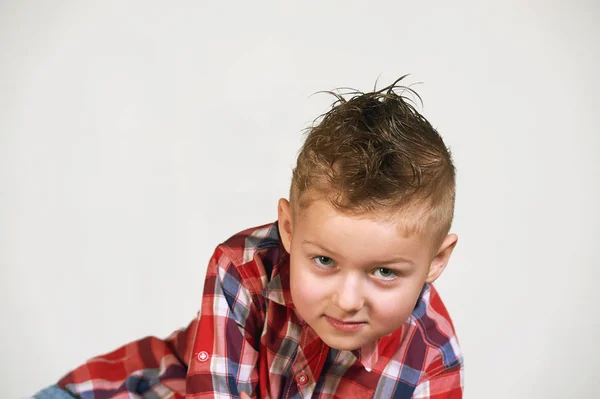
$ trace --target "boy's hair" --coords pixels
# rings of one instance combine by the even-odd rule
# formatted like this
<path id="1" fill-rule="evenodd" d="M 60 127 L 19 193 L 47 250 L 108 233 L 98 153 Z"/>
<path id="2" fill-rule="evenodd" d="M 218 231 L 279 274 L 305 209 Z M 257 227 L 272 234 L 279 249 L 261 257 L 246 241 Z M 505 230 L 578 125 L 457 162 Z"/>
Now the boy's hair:
<path id="1" fill-rule="evenodd" d="M 411 229 L 420 231 L 431 225 L 435 230 L 432 234 L 445 236 L 450 228 L 453 217 L 455 194 L 455 169 L 450 152 L 435 129 L 412 105 L 413 100 L 403 93 L 413 95 L 421 100 L 418 94 L 410 88 L 398 85 L 405 75 L 389 86 L 377 91 L 365 93 L 353 90 L 345 93 L 328 92 L 337 98 L 329 111 L 315 120 L 321 119 L 319 123 L 309 128 L 306 140 L 299 154 L 293 174 L 290 196 L 293 205 L 303 208 L 316 198 L 325 198 L 338 210 L 355 214 L 373 213 L 393 215 L 414 216 Z"/>

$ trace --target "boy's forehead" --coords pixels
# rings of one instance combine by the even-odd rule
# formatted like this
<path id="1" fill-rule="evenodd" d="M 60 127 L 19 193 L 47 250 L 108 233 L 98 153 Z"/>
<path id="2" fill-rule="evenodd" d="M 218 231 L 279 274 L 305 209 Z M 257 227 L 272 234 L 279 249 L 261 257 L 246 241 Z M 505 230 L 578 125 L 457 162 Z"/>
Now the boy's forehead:
<path id="1" fill-rule="evenodd" d="M 417 234 L 404 234 L 405 230 L 401 227 L 387 221 L 382 223 L 366 218 L 355 218 L 343 214 L 331 219 L 307 217 L 300 228 L 299 234 L 296 238 L 307 252 L 326 254 L 340 261 L 350 261 L 360 265 L 386 264 L 390 263 L 421 264 L 428 259 L 432 250 L 432 242 L 425 236 Z"/>
<path id="2" fill-rule="evenodd" d="M 314 225 L 315 220 L 324 222 L 334 217 L 341 220 L 356 221 L 362 220 L 375 222 L 384 225 L 395 228 L 396 232 L 403 237 L 428 233 L 434 226 L 426 205 L 422 204 L 408 204 L 403 207 L 395 209 L 389 209 L 383 208 L 378 211 L 357 211 L 336 209 L 329 201 L 322 197 L 314 197 L 309 200 L 305 201 L 300 207 L 292 202 L 292 206 L 297 217 L 297 222 L 309 221 Z M 318 230 L 327 228 L 327 223 L 319 223 L 314 227 Z"/>
<path id="3" fill-rule="evenodd" d="M 319 199 L 312 202 L 298 212 L 296 222 L 304 233 L 309 236 L 309 241 L 318 241 L 332 244 L 343 243 L 350 237 L 362 237 L 367 240 L 372 237 L 387 241 L 391 244 L 407 240 L 424 244 L 433 241 L 429 219 L 427 213 L 416 208 L 399 212 L 371 212 L 353 213 L 336 209 L 327 200 Z"/>

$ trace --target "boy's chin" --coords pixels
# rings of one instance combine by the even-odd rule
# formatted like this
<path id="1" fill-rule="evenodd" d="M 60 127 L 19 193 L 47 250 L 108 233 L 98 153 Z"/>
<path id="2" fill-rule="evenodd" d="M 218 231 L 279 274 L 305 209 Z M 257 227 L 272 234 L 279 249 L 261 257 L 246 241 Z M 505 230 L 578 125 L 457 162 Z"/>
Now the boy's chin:
<path id="1" fill-rule="evenodd" d="M 323 342 L 328 346 L 334 349 L 338 350 L 347 351 L 351 351 L 359 349 L 367 343 L 362 343 L 358 340 L 350 337 L 342 337 L 328 336 L 326 337 L 320 337 Z"/>
<path id="2" fill-rule="evenodd" d="M 334 349 L 342 351 L 354 351 L 360 349 L 360 347 L 350 346 L 331 345 L 327 345 L 333 349 Z"/>

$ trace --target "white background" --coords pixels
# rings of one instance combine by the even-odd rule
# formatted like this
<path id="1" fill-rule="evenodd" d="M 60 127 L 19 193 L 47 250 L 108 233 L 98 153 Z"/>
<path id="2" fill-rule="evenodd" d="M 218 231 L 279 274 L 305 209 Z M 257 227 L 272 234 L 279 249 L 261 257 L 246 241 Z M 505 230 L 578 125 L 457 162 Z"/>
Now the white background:
<path id="1" fill-rule="evenodd" d="M 6 399 L 34 393 L 86 359 L 147 335 L 165 336 L 194 318 L 199 307 L 206 263 L 216 245 L 239 230 L 275 220 L 277 199 L 287 194 L 291 170 L 302 141 L 302 129 L 327 108 L 332 98 L 311 93 L 343 85 L 369 91 L 381 73 L 380 86 L 407 72 L 424 100 L 423 113 L 438 129 L 452 149 L 458 169 L 458 199 L 454 230 L 461 238 L 452 260 L 438 286 L 455 322 L 466 360 L 466 399 L 547 398 L 596 398 L 600 395 L 599 304 L 598 284 L 599 192 L 600 6 L 595 1 L 471 1 L 453 2 L 382 1 L 258 2 L 155 2 L 1 1 L 0 6 L 0 243 L 1 280 L 0 393 Z"/>

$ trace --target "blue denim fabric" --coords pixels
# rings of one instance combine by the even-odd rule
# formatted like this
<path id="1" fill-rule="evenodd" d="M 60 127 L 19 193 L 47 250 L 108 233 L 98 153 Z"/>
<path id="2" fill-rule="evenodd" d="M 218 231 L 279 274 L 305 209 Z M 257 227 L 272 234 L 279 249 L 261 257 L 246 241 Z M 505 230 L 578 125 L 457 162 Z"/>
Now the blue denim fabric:
<path id="1" fill-rule="evenodd" d="M 32 397 L 27 399 L 72 399 L 75 397 L 63 390 L 56 385 L 52 385 L 42 390 L 37 393 Z"/>

